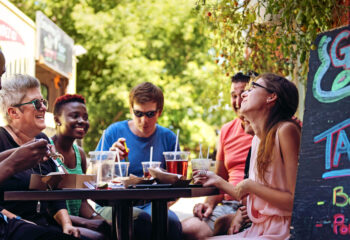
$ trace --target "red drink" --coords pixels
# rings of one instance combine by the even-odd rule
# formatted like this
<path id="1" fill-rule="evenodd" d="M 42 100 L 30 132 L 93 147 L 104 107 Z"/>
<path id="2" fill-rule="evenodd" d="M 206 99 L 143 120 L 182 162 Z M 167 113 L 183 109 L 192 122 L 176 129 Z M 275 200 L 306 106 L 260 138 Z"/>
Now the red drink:
<path id="1" fill-rule="evenodd" d="M 151 178 L 151 174 L 148 172 L 144 172 L 144 178 L 148 179 Z"/>
<path id="2" fill-rule="evenodd" d="M 169 173 L 173 173 L 182 175 L 186 178 L 187 177 L 187 173 L 188 161 L 186 160 L 183 161 L 179 160 L 167 160 L 166 162 L 166 166 L 167 170 Z"/>

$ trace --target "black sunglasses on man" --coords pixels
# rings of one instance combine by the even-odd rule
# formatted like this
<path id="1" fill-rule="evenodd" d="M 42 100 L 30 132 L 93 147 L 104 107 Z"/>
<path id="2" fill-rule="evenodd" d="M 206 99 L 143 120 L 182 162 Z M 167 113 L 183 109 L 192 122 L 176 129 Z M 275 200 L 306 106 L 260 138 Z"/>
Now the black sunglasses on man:
<path id="1" fill-rule="evenodd" d="M 139 118 L 143 117 L 144 115 L 149 118 L 153 118 L 156 114 L 158 111 L 159 110 L 144 112 L 136 110 L 133 109 L 134 115 Z"/>

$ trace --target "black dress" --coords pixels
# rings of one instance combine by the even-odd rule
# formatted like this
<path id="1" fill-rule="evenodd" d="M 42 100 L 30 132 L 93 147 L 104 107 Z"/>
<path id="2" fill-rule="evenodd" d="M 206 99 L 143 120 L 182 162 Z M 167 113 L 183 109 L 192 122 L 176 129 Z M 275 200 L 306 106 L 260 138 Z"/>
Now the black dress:
<path id="1" fill-rule="evenodd" d="M 58 225 L 52 216 L 61 209 L 66 209 L 66 205 L 65 201 L 41 201 L 38 209 L 38 201 L 4 201 L 3 198 L 4 191 L 24 191 L 29 190 L 30 177 L 32 173 L 35 173 L 45 175 L 51 172 L 56 172 L 56 167 L 54 163 L 51 159 L 42 163 L 41 163 L 34 167 L 15 174 L 5 181 L 0 184 L 0 210 L 5 209 L 23 218 L 34 222 L 40 225 L 48 226 L 49 225 Z M 19 147 L 10 134 L 2 127 L 0 127 L 0 152 L 10 149 Z M 36 138 L 38 139 L 43 138 L 49 141 L 47 136 L 43 133 L 40 133 Z"/>

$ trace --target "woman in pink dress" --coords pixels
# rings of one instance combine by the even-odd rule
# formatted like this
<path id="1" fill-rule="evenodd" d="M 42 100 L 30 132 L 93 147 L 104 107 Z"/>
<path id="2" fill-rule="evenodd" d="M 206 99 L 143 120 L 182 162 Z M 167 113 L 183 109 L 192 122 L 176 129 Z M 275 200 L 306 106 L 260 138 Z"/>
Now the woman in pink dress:
<path id="1" fill-rule="evenodd" d="M 252 144 L 251 162 L 249 172 L 249 178 L 241 182 L 234 187 L 218 176 L 211 172 L 195 172 L 195 182 L 201 183 L 205 186 L 215 186 L 239 200 L 248 195 L 247 204 L 248 216 L 252 222 L 252 226 L 243 232 L 234 235 L 213 237 L 209 239 L 256 239 L 279 240 L 288 239 L 290 236 L 289 229 L 291 221 L 297 170 L 299 148 L 300 142 L 300 128 L 298 124 L 291 119 L 296 111 L 298 104 L 298 93 L 297 89 L 293 83 L 282 77 L 271 73 L 267 73 L 259 76 L 255 82 L 252 82 L 250 89 L 242 94 L 243 99 L 241 107 L 241 113 L 250 123 L 255 133 Z"/>

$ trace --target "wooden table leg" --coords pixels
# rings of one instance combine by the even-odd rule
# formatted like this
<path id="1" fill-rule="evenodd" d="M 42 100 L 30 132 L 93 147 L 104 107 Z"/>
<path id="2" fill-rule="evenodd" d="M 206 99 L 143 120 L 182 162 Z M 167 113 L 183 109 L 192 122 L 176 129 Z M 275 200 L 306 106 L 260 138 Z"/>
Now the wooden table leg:
<path id="1" fill-rule="evenodd" d="M 163 240 L 167 238 L 168 224 L 168 215 L 167 200 L 153 200 L 152 203 L 152 240 Z"/>
<path id="2" fill-rule="evenodd" d="M 117 201 L 114 206 L 114 212 L 112 212 L 112 219 L 116 219 L 117 225 L 117 237 L 119 238 L 113 238 L 113 240 L 115 239 L 122 240 L 132 240 L 133 228 L 133 214 L 132 201 L 124 200 L 120 200 L 122 201 Z"/>

